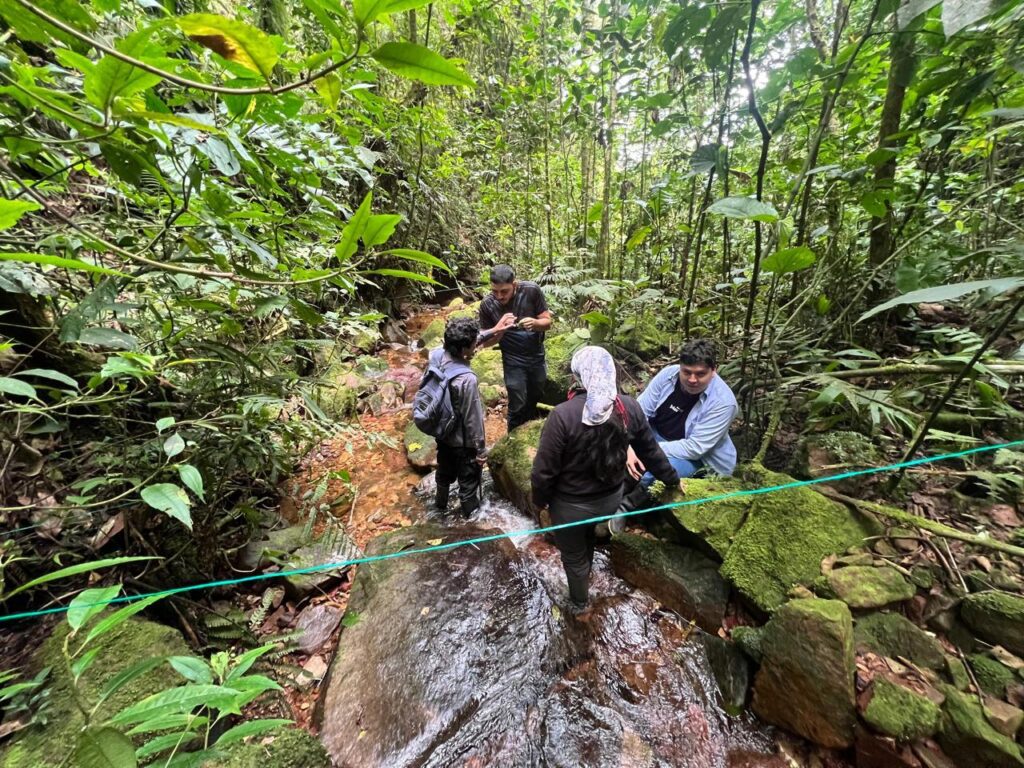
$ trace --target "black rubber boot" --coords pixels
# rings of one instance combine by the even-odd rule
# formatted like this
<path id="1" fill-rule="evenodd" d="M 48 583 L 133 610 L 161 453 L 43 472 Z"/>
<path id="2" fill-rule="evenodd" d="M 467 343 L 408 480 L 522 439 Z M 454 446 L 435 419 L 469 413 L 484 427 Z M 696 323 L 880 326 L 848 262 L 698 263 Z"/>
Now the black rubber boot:
<path id="1" fill-rule="evenodd" d="M 436 489 L 435 502 L 437 510 L 442 514 L 446 512 L 448 504 L 450 491 L 450 485 L 446 485 L 438 484 Z"/>

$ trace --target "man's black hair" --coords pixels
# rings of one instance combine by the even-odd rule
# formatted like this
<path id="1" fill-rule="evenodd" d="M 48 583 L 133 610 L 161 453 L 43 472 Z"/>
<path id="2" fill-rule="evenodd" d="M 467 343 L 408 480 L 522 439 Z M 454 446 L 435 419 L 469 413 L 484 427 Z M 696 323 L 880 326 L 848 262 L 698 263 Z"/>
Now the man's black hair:
<path id="1" fill-rule="evenodd" d="M 492 267 L 490 271 L 490 282 L 497 285 L 514 283 L 515 278 L 515 273 L 511 266 L 504 264 L 499 264 Z"/>
<path id="2" fill-rule="evenodd" d="M 451 355 L 462 357 L 466 351 L 475 345 L 479 332 L 479 324 L 477 319 L 470 317 L 458 317 L 448 321 L 445 328 L 443 344 L 445 350 Z"/>
<path id="3" fill-rule="evenodd" d="M 717 351 L 714 342 L 706 339 L 694 339 L 687 342 L 681 349 L 679 360 L 681 365 L 705 365 L 712 369 L 717 369 Z"/>

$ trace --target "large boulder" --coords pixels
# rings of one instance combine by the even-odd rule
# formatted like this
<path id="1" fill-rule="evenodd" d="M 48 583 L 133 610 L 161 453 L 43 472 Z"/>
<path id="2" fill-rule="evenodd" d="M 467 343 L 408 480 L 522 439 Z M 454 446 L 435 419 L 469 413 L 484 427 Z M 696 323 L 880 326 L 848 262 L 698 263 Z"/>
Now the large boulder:
<path id="1" fill-rule="evenodd" d="M 962 693 L 949 685 L 942 689 L 946 696 L 938 739 L 945 752 L 960 765 L 976 768 L 1016 768 L 1024 765 L 1024 756 L 1019 746 L 1010 738 L 998 732 L 989 722 L 975 695 Z"/>
<path id="2" fill-rule="evenodd" d="M 700 627 L 711 633 L 717 632 L 721 625 L 729 594 L 729 588 L 718 572 L 717 565 L 699 552 L 662 541 L 628 534 L 615 536 L 608 548 L 612 566 L 618 576 L 630 584 L 647 592 L 664 605 L 685 617 L 695 620 Z"/>
<path id="3" fill-rule="evenodd" d="M 635 354 L 643 360 L 649 360 L 658 356 L 668 349 L 673 340 L 673 335 L 659 326 L 654 312 L 646 311 L 638 315 L 629 316 L 622 320 L 616 327 L 613 339 L 617 345 Z"/>
<path id="4" fill-rule="evenodd" d="M 675 518 L 683 527 L 704 539 L 723 559 L 722 573 L 760 609 L 769 612 L 781 605 L 794 584 L 809 585 L 819 576 L 822 558 L 862 545 L 867 537 L 881 533 L 877 522 L 806 487 L 751 494 L 746 491 L 792 483 L 792 477 L 753 465 L 741 468 L 741 476 L 732 478 L 687 479 L 685 495 L 674 489 L 662 503 L 726 496 L 720 500 L 677 507 L 672 510 Z"/>
<path id="5" fill-rule="evenodd" d="M 854 679 L 855 665 L 852 618 L 848 607 L 840 601 L 809 598 L 791 601 L 780 607 L 766 626 L 761 644 L 762 664 L 755 678 L 753 708 L 756 714 L 768 722 L 781 726 L 820 745 L 832 748 L 844 748 L 853 743 L 856 720 Z"/>
<path id="6" fill-rule="evenodd" d="M 966 596 L 962 602 L 960 612 L 967 625 L 983 639 L 995 644 L 999 644 L 1015 654 L 1024 655 L 1024 596 L 1003 592 L 990 590 Z"/>
<path id="7" fill-rule="evenodd" d="M 46 725 L 33 725 L 20 732 L 0 748 L 0 768 L 35 768 L 63 765 L 66 757 L 73 752 L 79 733 L 84 725 L 84 716 L 76 705 L 69 671 L 63 657 L 62 649 L 69 627 L 62 621 L 34 655 L 33 666 L 37 669 L 50 667 L 48 707 L 46 714 Z M 104 688 L 114 677 L 142 660 L 153 657 L 190 655 L 190 649 L 176 630 L 153 622 L 133 618 L 116 627 L 94 644 L 100 652 L 79 680 L 79 687 L 88 705 L 97 702 Z M 131 680 L 99 706 L 92 721 L 102 722 L 124 708 L 160 691 L 180 685 L 184 680 L 168 664 L 162 664 Z"/>
<path id="8" fill-rule="evenodd" d="M 443 341 L 446 322 L 444 318 L 438 317 L 433 320 L 421 333 L 419 338 L 422 348 L 431 349 L 440 345 Z"/>
<path id="9" fill-rule="evenodd" d="M 904 601 L 913 597 L 916 590 L 898 571 L 891 567 L 850 566 L 833 570 L 828 577 L 829 586 L 838 598 L 854 609 L 865 609 L 880 608 L 890 604 Z"/>
<path id="10" fill-rule="evenodd" d="M 878 447 L 870 438 L 860 433 L 842 430 L 831 430 L 827 432 L 809 434 L 802 438 L 794 455 L 791 466 L 794 475 L 801 478 L 814 478 L 834 475 L 853 470 L 880 465 L 882 456 Z M 864 481 L 864 477 L 858 477 L 836 482 L 837 487 L 846 492 L 854 492 Z"/>
<path id="11" fill-rule="evenodd" d="M 540 434 L 544 424 L 543 420 L 535 420 L 519 426 L 496 443 L 489 453 L 488 462 L 496 490 L 519 509 L 533 518 L 538 520 L 538 511 L 532 502 L 530 477 L 540 438 Z"/>
<path id="12" fill-rule="evenodd" d="M 495 347 L 477 351 L 472 358 L 471 366 L 478 378 L 478 383 L 481 397 L 485 405 L 489 407 L 495 405 L 506 396 L 502 359 L 500 350 Z"/>
<path id="13" fill-rule="evenodd" d="M 547 380 L 542 397 L 542 401 L 553 406 L 564 402 L 572 379 L 570 367 L 572 355 L 581 347 L 585 345 L 588 341 L 582 336 L 574 331 L 556 335 L 548 335 L 545 341 L 545 347 L 547 366 Z"/>

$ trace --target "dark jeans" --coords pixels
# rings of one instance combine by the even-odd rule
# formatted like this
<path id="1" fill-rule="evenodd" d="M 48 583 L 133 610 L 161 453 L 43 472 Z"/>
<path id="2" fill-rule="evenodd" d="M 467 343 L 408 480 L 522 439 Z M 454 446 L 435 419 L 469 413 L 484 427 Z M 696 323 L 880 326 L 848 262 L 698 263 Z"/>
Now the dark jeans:
<path id="1" fill-rule="evenodd" d="M 509 432 L 518 426 L 537 417 L 536 406 L 541 397 L 547 378 L 547 370 L 545 362 L 529 368 L 508 365 L 504 366 L 504 381 L 508 396 L 508 412 L 507 423 Z"/>
<path id="2" fill-rule="evenodd" d="M 443 512 L 447 507 L 451 484 L 457 480 L 459 485 L 458 491 L 461 505 L 461 512 L 464 517 L 470 517 L 480 506 L 480 487 L 482 468 L 476 459 L 477 454 L 475 448 L 454 447 L 438 442 L 436 482 L 437 486 L 436 501 L 438 509 Z"/>
<path id="3" fill-rule="evenodd" d="M 566 574 L 571 601 L 578 606 L 586 605 L 588 599 L 589 581 L 595 546 L 595 523 L 560 529 L 553 532 Z M 555 498 L 550 503 L 549 509 L 553 524 L 558 525 L 613 514 L 620 504 L 622 494 L 620 489 L 607 496 L 587 503 L 575 503 Z"/>

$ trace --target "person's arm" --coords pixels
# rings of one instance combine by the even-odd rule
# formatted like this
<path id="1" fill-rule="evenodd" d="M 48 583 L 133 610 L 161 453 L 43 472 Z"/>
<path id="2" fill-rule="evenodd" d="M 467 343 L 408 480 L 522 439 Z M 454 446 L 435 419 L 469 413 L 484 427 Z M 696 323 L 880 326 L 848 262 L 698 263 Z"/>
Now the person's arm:
<path id="1" fill-rule="evenodd" d="M 465 447 L 472 448 L 476 451 L 477 462 L 483 463 L 486 458 L 486 442 L 483 407 L 479 392 L 477 377 L 472 374 L 465 374 L 459 378 L 459 397 L 460 415 L 463 424 Z"/>
<path id="2" fill-rule="evenodd" d="M 718 443 L 727 432 L 736 414 L 736 408 L 732 402 L 722 401 L 712 406 L 708 413 L 695 424 L 691 434 L 680 440 L 662 442 L 661 447 L 667 456 L 692 461 L 703 459 Z"/>
<path id="3" fill-rule="evenodd" d="M 659 480 L 668 485 L 676 484 L 676 473 L 662 449 L 661 445 L 656 441 L 653 431 L 645 418 L 640 423 L 633 427 L 629 447 L 635 457 L 639 458 L 642 462 L 641 467 L 649 471 Z M 635 474 L 634 479 L 640 479 Z"/>
<path id="4" fill-rule="evenodd" d="M 546 310 L 538 314 L 537 318 L 522 318 L 519 323 L 520 327 L 526 330 L 536 332 L 543 332 L 549 330 L 553 321 L 550 312 Z"/>
<path id="5" fill-rule="evenodd" d="M 477 348 L 486 348 L 497 344 L 509 328 L 514 327 L 516 318 L 512 313 L 507 313 L 496 321 L 490 313 L 486 313 L 482 305 L 479 314 L 479 322 L 481 329 L 478 335 L 477 342 Z"/>
<path id="6" fill-rule="evenodd" d="M 533 504 L 540 510 L 547 507 L 554 490 L 556 480 L 562 469 L 562 460 L 565 443 L 565 437 L 560 417 L 554 412 L 544 423 L 537 452 L 533 462 L 531 476 L 531 488 Z"/>

